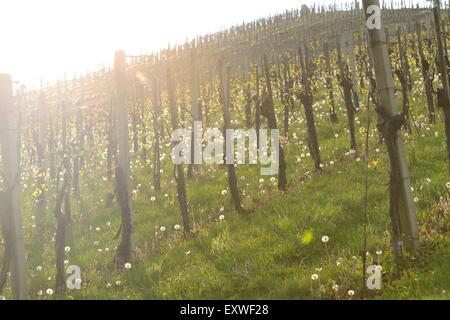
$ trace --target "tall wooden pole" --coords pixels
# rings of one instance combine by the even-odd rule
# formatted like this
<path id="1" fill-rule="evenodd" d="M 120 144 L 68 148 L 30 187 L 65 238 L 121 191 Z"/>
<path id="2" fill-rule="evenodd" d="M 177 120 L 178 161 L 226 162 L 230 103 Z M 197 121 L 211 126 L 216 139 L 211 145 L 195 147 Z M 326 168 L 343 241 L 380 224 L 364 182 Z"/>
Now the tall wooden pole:
<path id="1" fill-rule="evenodd" d="M 226 140 L 230 138 L 234 139 L 232 136 L 230 137 L 226 134 L 226 130 L 231 129 L 230 104 L 230 79 L 231 67 L 227 67 L 224 73 L 223 68 L 223 62 L 219 61 L 218 71 L 220 79 L 220 92 L 221 100 L 223 107 L 224 128 L 224 132 L 226 139 L 225 144 L 227 145 L 234 146 L 234 141 Z M 226 154 L 225 152 L 227 174 L 229 185 L 233 203 L 236 211 L 242 213 L 241 201 L 237 183 L 236 173 L 234 163 L 234 150 L 230 150 L 229 148 L 226 148 Z"/>
<path id="2" fill-rule="evenodd" d="M 191 233 L 190 227 L 189 214 L 187 204 L 187 198 L 185 182 L 184 173 L 184 169 L 182 164 L 177 164 L 179 165 L 175 165 L 175 170 L 174 175 L 176 180 L 177 186 L 177 193 L 184 226 L 184 235 L 187 236 Z M 178 129 L 178 107 L 176 106 L 175 87 L 174 81 L 173 81 L 170 68 L 167 68 L 167 89 L 169 108 L 169 112 L 171 116 L 171 122 L 172 130 Z"/>
<path id="3" fill-rule="evenodd" d="M 197 127 L 197 130 L 193 130 L 191 140 L 192 138 L 191 151 L 191 161 L 193 165 L 189 166 L 189 177 L 193 176 L 192 175 L 192 169 L 194 169 L 195 173 L 198 174 L 200 173 L 200 165 L 202 162 L 201 151 L 199 147 L 201 144 L 201 132 L 199 135 L 198 129 L 202 130 L 203 126 L 201 124 L 202 120 L 202 116 L 201 111 L 199 100 L 199 77 L 197 67 L 197 53 L 195 47 L 191 53 L 191 80 L 191 93 L 192 107 L 191 109 L 193 117 L 193 128 Z"/>
<path id="4" fill-rule="evenodd" d="M 153 178 L 153 182 L 155 190 L 158 194 L 161 190 L 161 181 L 160 170 L 161 166 L 160 155 L 160 149 L 161 139 L 160 135 L 161 129 L 160 119 L 161 112 L 160 93 L 159 80 L 155 77 L 153 80 L 153 102 L 152 104 L 153 108 L 152 112 L 154 135 L 154 159 Z"/>
<path id="5" fill-rule="evenodd" d="M 13 106 L 12 86 L 11 76 L 6 74 L 0 74 L 0 136 L 2 159 L 5 174 L 6 196 L 7 203 L 0 204 L 0 209 L 6 217 L 9 239 L 6 239 L 11 250 L 11 262 L 12 288 L 14 299 L 23 300 L 27 298 L 26 285 L 26 263 L 24 247 L 23 228 L 20 198 L 20 128 L 19 123 L 20 121 L 19 110 Z"/>
<path id="6" fill-rule="evenodd" d="M 447 62 L 448 58 L 447 55 L 445 42 L 443 38 L 445 33 L 442 29 L 441 19 L 440 12 L 440 0 L 434 0 L 434 8 L 433 8 L 435 27 L 435 31 L 437 43 L 437 47 L 438 51 L 437 53 L 438 59 L 437 58 L 438 68 L 439 74 L 442 85 L 442 90 L 438 90 L 438 101 L 439 99 L 444 112 L 444 124 L 446 137 L 447 153 L 448 160 L 449 166 L 449 174 L 450 172 L 450 86 L 449 82 Z"/>
<path id="7" fill-rule="evenodd" d="M 380 106 L 377 110 L 383 122 L 378 126 L 382 131 L 389 154 L 391 169 L 390 194 L 391 198 L 390 203 L 391 217 L 393 228 L 393 245 L 394 251 L 398 256 L 401 252 L 402 243 L 405 243 L 408 250 L 411 254 L 415 254 L 419 248 L 419 237 L 418 233 L 416 213 L 412 198 L 411 187 L 409 173 L 404 151 L 404 147 L 400 129 L 403 123 L 403 119 L 397 108 L 395 97 L 393 79 L 386 41 L 386 35 L 381 24 L 381 28 L 372 27 L 368 29 L 369 38 L 379 98 Z M 363 0 L 364 9 L 366 16 L 366 20 L 371 18 L 373 12 L 367 9 L 370 7 L 381 10 L 379 0 Z M 395 237 L 395 232 L 399 232 L 397 240 Z"/>
<path id="8" fill-rule="evenodd" d="M 273 98 L 273 93 L 270 76 L 270 70 L 266 55 L 263 55 L 263 65 L 266 82 L 266 90 L 267 94 L 263 101 L 264 101 L 261 105 L 261 115 L 267 118 L 269 128 L 272 130 L 278 130 L 277 123 Z M 281 191 L 286 191 L 287 187 L 286 166 L 283 147 L 280 144 L 279 149 L 279 160 L 278 183 L 278 189 Z"/>
<path id="9" fill-rule="evenodd" d="M 118 248 L 116 259 L 117 266 L 122 267 L 131 260 L 132 252 L 132 213 L 131 190 L 131 174 L 129 149 L 130 147 L 129 140 L 128 119 L 126 83 L 126 69 L 125 54 L 122 50 L 115 53 L 115 97 L 117 121 L 118 164 L 116 171 L 116 191 L 118 196 L 118 200 L 121 208 L 122 224 L 122 229 L 121 242 Z"/>

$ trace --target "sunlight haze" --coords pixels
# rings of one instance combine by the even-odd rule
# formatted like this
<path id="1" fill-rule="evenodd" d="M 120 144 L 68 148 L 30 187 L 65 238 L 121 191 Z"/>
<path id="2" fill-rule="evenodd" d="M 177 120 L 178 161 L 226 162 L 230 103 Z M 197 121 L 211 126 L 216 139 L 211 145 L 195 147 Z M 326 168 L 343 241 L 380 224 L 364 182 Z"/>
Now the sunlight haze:
<path id="1" fill-rule="evenodd" d="M 46 80 L 61 76 L 65 73 L 80 73 L 95 69 L 100 65 L 110 63 L 115 51 L 121 49 L 130 54 L 147 53 L 165 47 L 170 43 L 178 43 L 197 35 L 224 29 L 230 26 L 294 8 L 313 3 L 313 1 L 283 0 L 276 1 L 258 0 L 230 0 L 226 1 L 206 0 L 185 1 L 177 0 L 155 1 L 151 0 L 38 0 L 2 0 L 0 4 L 0 37 L 1 41 L 0 60 L 0 72 L 12 73 L 14 79 L 21 81 L 33 81 L 42 77 Z M 326 3 L 326 1 L 314 1 L 317 3 Z"/>

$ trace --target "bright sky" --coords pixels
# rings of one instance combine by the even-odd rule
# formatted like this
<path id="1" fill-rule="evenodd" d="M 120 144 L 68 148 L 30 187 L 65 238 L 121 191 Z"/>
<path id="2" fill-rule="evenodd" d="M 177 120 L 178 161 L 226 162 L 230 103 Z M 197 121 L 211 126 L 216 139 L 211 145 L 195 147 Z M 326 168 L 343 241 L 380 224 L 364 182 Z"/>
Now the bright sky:
<path id="1" fill-rule="evenodd" d="M 220 30 L 235 24 L 282 12 L 287 9 L 299 7 L 304 3 L 311 4 L 314 0 L 134 0 L 0 0 L 0 73 L 11 73 L 15 80 L 33 80 L 44 76 L 47 81 L 60 76 L 65 72 L 84 72 L 95 69 L 101 64 L 110 64 L 116 50 L 125 50 L 130 54 L 146 53 L 166 47 L 168 43 L 183 42 L 187 37 L 191 38 L 199 34 Z M 327 1 L 323 0 L 315 2 L 324 3 Z"/>
<path id="2" fill-rule="evenodd" d="M 274 14 L 283 12 L 287 9 L 297 8 L 304 4 L 316 3 L 320 5 L 330 3 L 341 3 L 342 0 L 184 0 L 0 0 L 0 73 L 10 73 L 16 81 L 34 81 L 41 77 L 50 81 L 67 73 L 83 73 L 89 70 L 94 70 L 100 65 L 110 65 L 116 50 L 124 50 L 131 55 L 156 51 L 169 43 L 182 42 L 187 38 L 192 38 L 199 34 L 221 30 L 233 25 Z"/>

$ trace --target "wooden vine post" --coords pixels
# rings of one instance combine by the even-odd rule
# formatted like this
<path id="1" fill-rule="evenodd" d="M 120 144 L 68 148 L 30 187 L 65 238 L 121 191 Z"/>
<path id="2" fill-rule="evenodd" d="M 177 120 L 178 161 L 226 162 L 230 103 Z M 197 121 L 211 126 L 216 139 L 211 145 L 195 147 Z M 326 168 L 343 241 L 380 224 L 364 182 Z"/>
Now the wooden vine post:
<path id="1" fill-rule="evenodd" d="M 411 187 L 408 167 L 404 153 L 404 147 L 400 129 L 404 122 L 404 118 L 399 113 L 396 103 L 393 78 L 386 42 L 386 36 L 381 24 L 370 24 L 373 19 L 381 19 L 381 11 L 379 0 L 363 0 L 363 4 L 367 23 L 370 46 L 379 98 L 379 107 L 376 109 L 379 114 L 381 123 L 378 126 L 383 135 L 386 144 L 389 157 L 391 170 L 390 175 L 390 212 L 393 231 L 392 242 L 394 254 L 398 257 L 401 256 L 403 244 L 405 244 L 408 251 L 413 255 L 419 250 L 419 238 L 416 213 L 412 197 Z"/>
<path id="2" fill-rule="evenodd" d="M 138 89 L 137 92 L 137 103 L 139 108 L 140 116 L 140 132 L 142 148 L 141 149 L 142 153 L 141 154 L 144 164 L 147 160 L 148 153 L 147 138 L 147 133 L 146 116 L 145 99 L 146 101 L 145 89 L 143 84 L 139 83 Z"/>
<path id="3" fill-rule="evenodd" d="M 203 130 L 201 108 L 199 100 L 199 79 L 197 67 L 197 55 L 195 47 L 191 53 L 191 66 L 190 73 L 191 80 L 191 96 L 192 106 L 191 111 L 193 118 L 193 128 L 196 127 L 196 130 L 193 130 L 191 139 L 196 143 L 192 143 L 191 156 L 191 163 L 194 164 L 189 166 L 189 172 L 188 170 L 189 177 L 192 177 L 192 168 L 198 176 L 200 173 L 200 165 L 202 164 L 202 160 L 194 156 L 200 154 L 200 150 L 196 150 L 201 143 L 201 134 L 195 133 Z"/>
<path id="4" fill-rule="evenodd" d="M 8 258 L 11 262 L 12 290 L 14 299 L 23 300 L 27 298 L 26 283 L 26 276 L 27 276 L 24 246 L 23 225 L 21 212 L 20 193 L 20 122 L 19 110 L 13 106 L 12 83 L 11 76 L 6 74 L 0 74 L 0 136 L 1 150 L 5 182 L 5 189 L 2 193 L 3 200 L 0 204 L 0 216 L 4 217 L 3 221 L 6 223 L 5 229 L 7 232 L 6 244 L 9 248 L 9 256 Z"/>
<path id="5" fill-rule="evenodd" d="M 258 150 L 260 147 L 259 134 L 261 126 L 261 112 L 260 85 L 260 77 L 259 66 L 257 63 L 255 66 L 255 94 L 254 98 L 255 108 L 255 127 L 257 135 L 257 144 Z"/>
<path id="6" fill-rule="evenodd" d="M 114 170 L 112 168 L 116 166 L 117 160 L 117 137 L 116 133 L 117 131 L 116 114 L 113 101 L 114 101 L 113 95 L 112 85 L 109 89 L 109 112 L 107 122 L 108 137 L 107 156 L 107 163 L 108 181 L 112 180 Z"/>
<path id="7" fill-rule="evenodd" d="M 351 89 L 353 100 L 354 107 L 356 112 L 359 110 L 360 106 L 358 92 L 356 77 L 356 62 L 354 48 L 355 44 L 353 34 L 352 32 L 349 32 L 349 35 L 345 42 L 349 62 L 349 74 L 351 79 L 352 85 L 352 89 Z"/>
<path id="8" fill-rule="evenodd" d="M 443 108 L 444 114 L 444 120 L 446 139 L 447 150 L 447 154 L 449 165 L 448 169 L 450 173 L 450 88 L 447 63 L 448 59 L 446 51 L 446 46 L 444 42 L 443 36 L 445 33 L 442 29 L 441 25 L 440 8 L 440 0 L 434 0 L 434 9 L 433 7 L 437 46 L 437 54 L 438 58 L 437 60 L 441 83 L 443 88 L 438 91 L 438 104 Z"/>
<path id="9" fill-rule="evenodd" d="M 312 74 L 310 66 L 311 62 L 309 58 L 309 54 L 306 45 L 302 48 L 299 48 L 300 63 L 302 71 L 301 80 L 302 90 L 298 92 L 298 97 L 302 104 L 304 108 L 308 137 L 308 145 L 312 159 L 313 159 L 315 168 L 317 170 L 321 170 L 321 160 L 319 142 L 317 137 L 317 133 L 314 116 L 313 107 L 313 91 L 311 85 L 311 80 Z"/>
<path id="10" fill-rule="evenodd" d="M 223 62 L 219 61 L 218 71 L 220 79 L 221 88 L 220 94 L 222 102 L 223 108 L 224 128 L 224 132 L 226 139 L 235 139 L 231 136 L 230 138 L 226 133 L 226 129 L 231 129 L 230 106 L 230 87 L 230 68 L 228 67 L 224 73 L 223 66 Z M 231 194 L 233 203 L 236 211 L 242 214 L 243 210 L 241 204 L 240 194 L 238 188 L 234 162 L 234 148 L 230 151 L 227 147 L 225 158 L 227 161 L 226 165 L 227 171 L 227 175 Z M 226 141 L 226 145 L 234 146 L 234 141 Z M 229 163 L 231 159 L 234 163 Z"/>
<path id="11" fill-rule="evenodd" d="M 161 165 L 160 156 L 160 152 L 161 136 L 160 138 L 161 126 L 160 120 L 161 114 L 161 110 L 159 80 L 155 77 L 153 80 L 153 93 L 152 114 L 154 134 L 154 155 L 153 178 L 153 184 L 156 192 L 160 193 L 161 189 L 161 178 L 160 173 Z"/>
<path id="12" fill-rule="evenodd" d="M 266 55 L 263 55 L 263 65 L 266 83 L 266 92 L 265 96 L 261 105 L 261 115 L 265 117 L 268 123 L 269 129 L 274 130 L 278 129 L 274 105 L 272 85 L 271 86 L 270 70 Z M 281 191 L 286 191 L 287 187 L 286 166 L 283 147 L 280 144 L 279 149 L 279 161 L 278 184 L 278 189 Z"/>
<path id="13" fill-rule="evenodd" d="M 402 40 L 402 34 L 401 27 L 397 27 L 397 36 L 398 50 L 400 59 L 398 68 L 395 71 L 401 85 L 403 115 L 405 119 L 405 127 L 411 135 L 412 129 L 411 131 L 410 108 L 410 104 L 408 96 L 409 87 L 408 78 L 409 68 L 406 57 L 407 55 L 407 48 L 404 44 Z"/>
<path id="14" fill-rule="evenodd" d="M 64 260 L 65 258 L 66 228 L 71 219 L 70 200 L 71 169 L 70 158 L 68 154 L 68 131 L 69 115 L 67 111 L 67 82 L 65 82 L 65 86 L 63 102 L 61 105 L 61 131 L 62 161 L 61 166 L 56 175 L 56 187 L 57 191 L 54 210 L 53 211 L 56 222 L 55 243 L 55 264 L 56 268 L 55 283 L 55 290 L 58 295 L 63 295 L 66 289 Z M 62 175 L 63 179 L 62 187 L 58 187 Z M 62 170 L 64 174 L 60 174 Z"/>
<path id="15" fill-rule="evenodd" d="M 349 131 L 350 135 L 350 149 L 357 151 L 357 146 L 355 128 L 355 119 L 356 107 L 354 101 L 353 83 L 350 71 L 342 53 L 340 40 L 337 37 L 337 49 L 339 72 L 339 81 L 341 86 L 343 90 L 345 103 L 346 107 Z"/>
<path id="16" fill-rule="evenodd" d="M 338 123 L 338 117 L 336 113 L 336 106 L 334 94 L 333 81 L 333 77 L 331 65 L 330 50 L 329 51 L 328 41 L 324 41 L 324 48 L 323 46 L 326 69 L 326 86 L 328 94 L 329 102 L 331 106 L 330 109 L 330 119 L 332 123 Z"/>
<path id="17" fill-rule="evenodd" d="M 425 54 L 424 49 L 422 33 L 422 27 L 420 23 L 416 23 L 416 28 L 418 44 L 418 48 L 421 65 L 422 75 L 426 97 L 428 109 L 428 119 L 430 124 L 434 124 L 436 120 L 435 115 L 433 95 L 433 85 L 431 76 L 430 71 L 430 64 Z"/>
<path id="18" fill-rule="evenodd" d="M 184 174 L 184 169 L 182 164 L 175 164 L 174 175 L 177 185 L 177 194 L 181 212 L 183 221 L 184 231 L 184 235 L 186 236 L 190 234 L 190 225 L 188 209 L 187 204 L 187 198 L 185 181 Z M 171 73 L 171 69 L 167 68 L 167 86 L 169 107 L 169 111 L 171 118 L 171 126 L 174 131 L 178 129 L 178 108 L 176 104 L 175 89 Z M 177 142 L 172 143 L 175 145 Z"/>
<path id="19" fill-rule="evenodd" d="M 291 92 L 292 92 L 293 82 L 292 82 L 290 69 L 289 60 L 288 56 L 283 56 L 283 81 L 284 85 L 282 88 L 282 97 L 284 97 L 284 134 L 285 138 L 289 139 L 289 125 L 290 123 L 289 118 L 293 103 Z"/>
<path id="20" fill-rule="evenodd" d="M 132 255 L 132 213 L 131 190 L 131 171 L 130 167 L 128 117 L 126 84 L 126 69 L 125 54 L 122 50 L 115 53 L 115 98 L 117 121 L 118 165 L 116 169 L 116 189 L 117 197 L 121 210 L 122 227 L 121 230 L 121 242 L 117 249 L 116 262 L 116 266 L 122 268 L 126 262 L 130 262 Z"/>
<path id="21" fill-rule="evenodd" d="M 70 218 L 70 160 L 68 156 L 64 155 L 62 166 L 64 168 L 63 181 L 63 185 L 57 193 L 56 198 L 54 212 L 57 227 L 55 234 L 55 262 L 56 267 L 55 288 L 56 293 L 60 295 L 64 294 L 65 290 L 65 266 L 64 268 L 65 252 L 66 226 Z M 64 204 L 64 210 L 62 209 Z"/>

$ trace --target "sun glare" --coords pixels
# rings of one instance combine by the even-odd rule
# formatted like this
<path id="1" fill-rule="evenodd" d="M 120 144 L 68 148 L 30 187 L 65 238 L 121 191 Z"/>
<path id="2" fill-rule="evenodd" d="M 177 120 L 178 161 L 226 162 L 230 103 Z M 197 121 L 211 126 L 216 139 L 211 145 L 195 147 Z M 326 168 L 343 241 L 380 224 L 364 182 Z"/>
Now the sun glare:
<path id="1" fill-rule="evenodd" d="M 26 82 L 39 80 L 50 81 L 65 74 L 81 73 L 96 69 L 103 64 L 109 65 L 112 61 L 114 51 L 121 49 L 134 54 L 155 51 L 166 46 L 170 43 L 181 42 L 196 35 L 216 31 L 241 22 L 278 12 L 283 12 L 286 8 L 295 7 L 311 1 L 284 0 L 280 1 L 232 0 L 226 1 L 196 0 L 192 1 L 172 0 L 161 1 L 147 0 L 65 0 L 61 1 L 49 0 L 1 0 L 0 5 L 0 72 L 12 73 L 14 79 Z"/>

